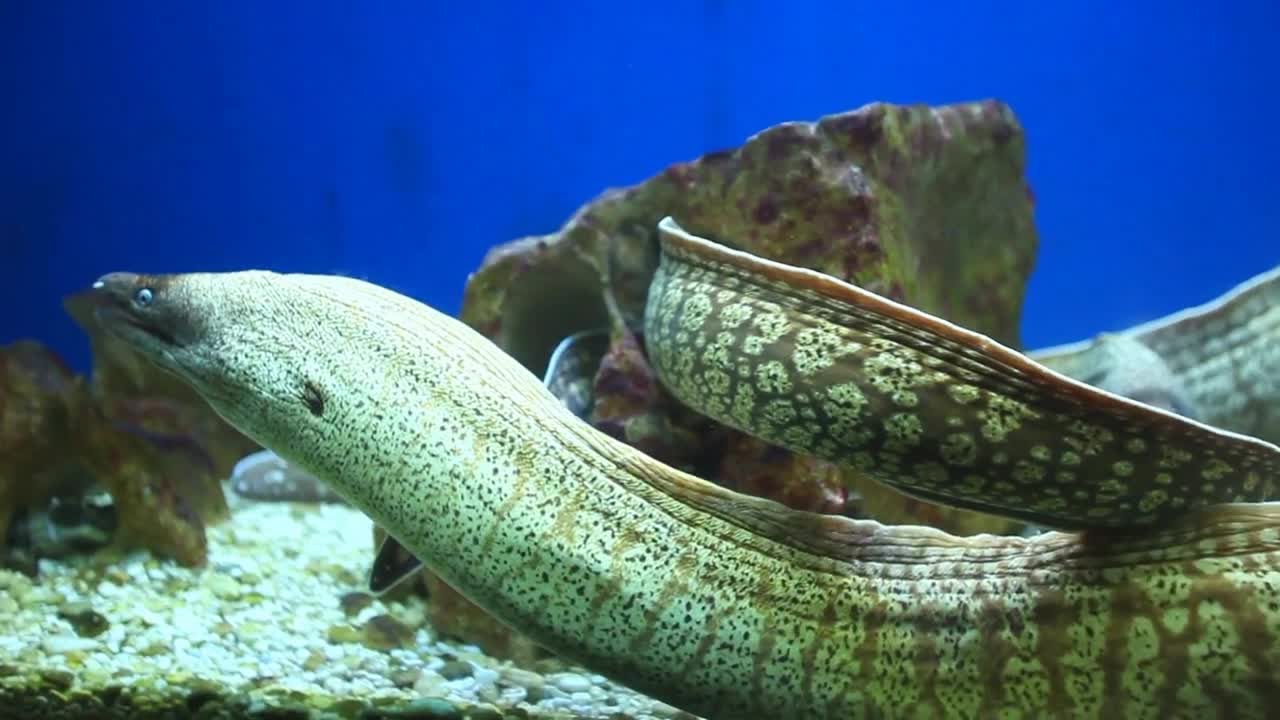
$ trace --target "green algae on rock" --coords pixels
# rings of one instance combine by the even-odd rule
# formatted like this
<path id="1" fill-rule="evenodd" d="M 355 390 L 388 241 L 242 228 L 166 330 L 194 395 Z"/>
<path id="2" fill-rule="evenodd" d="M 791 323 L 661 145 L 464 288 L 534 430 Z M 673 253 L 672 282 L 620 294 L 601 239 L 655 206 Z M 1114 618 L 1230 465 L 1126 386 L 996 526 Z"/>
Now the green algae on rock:
<path id="1" fill-rule="evenodd" d="M 461 317 L 537 372 L 562 337 L 607 325 L 606 287 L 627 325 L 638 328 L 657 255 L 657 222 L 666 215 L 676 216 L 691 233 L 730 240 L 742 251 L 830 274 L 1015 345 L 1023 289 L 1036 249 L 1030 194 L 1023 178 L 1023 131 L 1006 105 L 992 101 L 939 107 L 874 104 L 809 123 L 785 123 L 756 134 L 740 148 L 677 164 L 637 186 L 608 191 L 583 207 L 556 234 L 521 239 L 493 249 L 467 283 Z"/>

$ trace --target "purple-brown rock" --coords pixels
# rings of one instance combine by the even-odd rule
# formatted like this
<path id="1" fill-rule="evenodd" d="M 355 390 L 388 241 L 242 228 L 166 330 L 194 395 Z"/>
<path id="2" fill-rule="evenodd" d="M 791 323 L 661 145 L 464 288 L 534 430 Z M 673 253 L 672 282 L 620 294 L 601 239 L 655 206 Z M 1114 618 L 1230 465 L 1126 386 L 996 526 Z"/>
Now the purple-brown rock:
<path id="1" fill-rule="evenodd" d="M 186 565 L 202 565 L 206 559 L 205 526 L 226 518 L 228 511 L 221 484 L 236 461 L 257 446 L 227 425 L 187 385 L 157 369 L 97 328 L 87 296 L 79 294 L 66 298 L 65 307 L 89 337 L 95 363 L 92 381 L 74 375 L 52 352 L 29 340 L 0 348 L 0 496 L 0 547 L 4 544 L 11 518 L 20 510 L 40 510 L 53 496 L 74 497 L 99 485 L 111 494 L 116 522 L 115 543 L 124 546 L 142 546 Z"/>
<path id="2" fill-rule="evenodd" d="M 87 394 L 82 379 L 76 377 L 56 355 L 36 342 L 20 341 L 0 348 L 0 496 L 0 545 L 3 545 L 13 515 L 20 510 L 40 506 L 54 494 L 64 489 L 57 485 L 71 474 L 60 472 L 57 466 L 65 464 L 67 447 L 74 442 L 80 417 L 86 404 Z"/>

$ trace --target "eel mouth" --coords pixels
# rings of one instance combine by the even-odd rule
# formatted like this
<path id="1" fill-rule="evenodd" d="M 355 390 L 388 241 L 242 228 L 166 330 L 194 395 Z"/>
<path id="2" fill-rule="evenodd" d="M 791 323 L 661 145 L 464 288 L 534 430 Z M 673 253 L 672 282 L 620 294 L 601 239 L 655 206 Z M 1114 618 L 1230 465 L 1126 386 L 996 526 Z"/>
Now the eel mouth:
<path id="1" fill-rule="evenodd" d="M 136 298 L 139 291 L 146 291 L 153 302 L 160 301 L 152 287 L 160 283 L 149 282 L 149 278 L 132 273 L 110 273 L 93 284 L 94 315 L 98 323 L 107 331 L 121 336 L 132 343 L 142 338 L 168 348 L 180 347 L 176 334 L 164 321 L 169 314 L 161 305 L 139 306 Z"/>
<path id="2" fill-rule="evenodd" d="M 110 331 L 117 332 L 121 326 L 126 326 L 155 340 L 167 346 L 176 347 L 180 345 L 174 335 L 157 324 L 138 317 L 128 310 L 112 305 L 104 305 L 95 309 L 95 317 L 102 326 Z"/>

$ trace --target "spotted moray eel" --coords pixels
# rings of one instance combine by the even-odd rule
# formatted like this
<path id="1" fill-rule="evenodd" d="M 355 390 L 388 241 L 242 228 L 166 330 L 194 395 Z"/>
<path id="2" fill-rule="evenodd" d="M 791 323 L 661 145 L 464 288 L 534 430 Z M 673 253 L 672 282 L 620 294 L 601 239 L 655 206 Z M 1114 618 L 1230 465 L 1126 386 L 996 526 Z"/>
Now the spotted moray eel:
<path id="1" fill-rule="evenodd" d="M 678 399 L 720 421 L 783 446 L 852 467 L 888 484 L 925 498 L 1059 528 L 1128 527 L 1165 520 L 1200 505 L 1273 499 L 1280 479 L 1280 448 L 1255 438 L 1225 431 L 1077 382 L 983 336 L 826 275 L 762 259 L 690 235 L 668 218 L 661 225 L 663 258 L 650 288 L 645 324 L 648 353 L 659 377 Z"/>
<path id="2" fill-rule="evenodd" d="M 1126 385 L 1144 395 L 1169 398 L 1168 406 L 1216 426 L 1252 435 L 1274 442 L 1280 441 L 1280 266 L 1254 277 L 1209 302 L 1115 333 L 1108 333 L 1091 340 L 1038 350 L 1030 354 L 1033 359 L 1058 371 L 1106 387 L 1111 384 L 1124 395 Z"/>
<path id="3" fill-rule="evenodd" d="M 330 484 L 471 600 L 564 657 L 707 718 L 1077 718 L 1262 717 L 1280 696 L 1280 506 L 1261 502 L 1193 508 L 1132 533 L 1108 529 L 1018 537 L 954 537 L 934 529 L 811 514 L 741 495 L 662 464 L 580 421 L 519 364 L 471 328 L 411 299 L 354 278 L 250 272 L 159 276 L 112 273 L 96 283 L 100 322 L 156 363 L 185 379 L 233 426 Z M 864 446 L 878 449 L 871 463 L 892 479 L 935 453 L 961 451 L 959 465 L 994 474 L 982 483 L 951 472 L 992 506 L 1028 505 L 1041 516 L 1040 494 L 1011 476 L 1011 500 L 1000 500 L 997 472 L 1022 462 L 1050 464 L 1040 488 L 1069 466 L 1084 483 L 1093 475 L 1144 488 L 1166 469 L 1181 483 L 1212 454 L 1229 466 L 1216 482 L 1241 484 L 1264 467 L 1265 448 L 1227 434 L 1184 445 L 1192 456 L 1161 467 L 1170 434 L 1213 432 L 1156 414 L 1144 421 L 1120 400 L 1071 420 L 1072 403 L 1088 396 L 1071 384 L 1037 395 L 1026 368 L 989 344 L 990 354 L 957 345 L 954 334 L 910 316 L 863 321 L 864 340 L 852 340 L 809 318 L 852 319 L 846 307 L 782 285 L 778 274 L 749 277 L 687 243 L 674 249 L 654 289 L 649 348 L 674 340 L 672 353 L 654 353 L 666 381 L 683 397 L 706 396 L 709 412 L 776 426 L 783 440 L 855 456 Z M 702 387 L 687 374 L 693 367 L 715 368 L 721 349 L 748 364 L 742 376 L 760 384 L 755 409 L 745 410 L 717 378 Z M 797 419 L 815 412 L 866 440 L 856 448 L 767 409 L 789 381 Z M 885 367 L 854 387 L 826 392 L 837 407 L 826 409 L 812 383 L 848 363 Z M 770 342 L 781 343 L 790 326 L 792 369 L 773 370 Z M 1056 516 L 1072 522 L 1091 501 L 1069 495 Z M 716 343 L 735 325 L 760 330 L 724 347 Z M 951 445 L 934 424 L 973 441 Z M 737 287 L 744 309 L 726 302 Z M 699 356 L 681 360 L 686 342 Z"/>

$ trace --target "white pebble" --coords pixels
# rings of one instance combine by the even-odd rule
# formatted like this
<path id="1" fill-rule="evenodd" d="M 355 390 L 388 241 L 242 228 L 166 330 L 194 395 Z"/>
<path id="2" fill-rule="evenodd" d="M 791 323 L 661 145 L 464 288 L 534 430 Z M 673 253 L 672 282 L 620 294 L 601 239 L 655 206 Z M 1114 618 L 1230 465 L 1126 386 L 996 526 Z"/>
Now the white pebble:
<path id="1" fill-rule="evenodd" d="M 98 642 L 93 639 L 70 635 L 58 635 L 45 638 L 41 645 L 45 652 L 56 655 L 72 652 L 92 650 L 98 648 Z"/>
<path id="2" fill-rule="evenodd" d="M 584 692 L 592 687 L 592 683 L 589 678 L 583 676 L 575 673 L 561 673 L 552 677 L 552 682 L 560 689 L 568 693 Z"/>
<path id="3" fill-rule="evenodd" d="M 478 685 L 477 680 L 473 677 L 463 677 L 452 680 L 445 681 L 444 686 L 456 692 L 465 693 L 473 693 Z"/>
<path id="4" fill-rule="evenodd" d="M 487 657 L 475 647 L 446 641 L 427 623 L 424 604 L 417 598 L 391 604 L 376 600 L 362 615 L 392 613 L 416 629 L 414 647 L 383 653 L 355 645 L 329 644 L 327 629 L 349 621 L 336 600 L 352 588 L 340 585 L 334 573 L 309 571 L 315 564 L 340 567 L 357 578 L 366 572 L 371 555 L 369 519 L 350 507 L 323 505 L 299 515 L 291 504 L 243 501 L 230 493 L 231 520 L 209 528 L 209 567 L 191 570 L 143 552 L 131 554 L 113 566 L 112 576 L 125 575 L 121 584 L 101 579 L 101 558 L 76 558 L 44 563 L 38 582 L 0 569 L 0 661 L 25 664 L 35 657 L 41 668 L 71 670 L 88 692 L 105 682 L 152 690 L 182 688 L 181 676 L 216 682 L 232 693 L 251 692 L 271 676 L 270 685 L 299 694 L 325 694 L 409 701 L 421 695 L 448 698 L 464 704 L 487 700 L 505 710 L 527 699 L 526 687 L 541 687 L 540 709 L 587 708 L 586 716 L 599 717 L 622 710 L 638 718 L 669 718 L 673 711 L 654 712 L 663 706 L 584 671 L 560 673 L 554 679 Z M 68 602 L 86 602 L 110 620 L 109 630 L 95 638 L 79 638 L 57 614 L 57 607 Z M 472 664 L 472 676 L 448 682 L 436 672 L 446 664 L 441 656 L 463 659 Z M 414 688 L 397 687 L 391 678 L 403 668 L 422 671 Z M 81 662 L 72 669 L 67 653 L 77 653 Z M 235 579 L 251 573 L 259 578 L 251 583 Z"/>
<path id="5" fill-rule="evenodd" d="M 479 685 L 484 686 L 489 686 L 495 684 L 499 676 L 498 672 L 487 667 L 476 666 L 473 672 L 473 676 Z"/>

